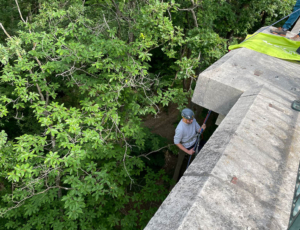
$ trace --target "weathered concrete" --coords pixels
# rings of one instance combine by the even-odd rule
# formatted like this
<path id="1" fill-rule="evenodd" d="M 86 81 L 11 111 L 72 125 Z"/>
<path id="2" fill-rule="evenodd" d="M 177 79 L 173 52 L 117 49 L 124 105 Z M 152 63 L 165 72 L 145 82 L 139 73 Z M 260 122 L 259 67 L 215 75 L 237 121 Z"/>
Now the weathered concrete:
<path id="1" fill-rule="evenodd" d="M 300 80 L 299 76 L 300 70 L 300 64 L 289 62 L 279 59 L 244 48 L 240 48 L 230 52 L 203 72 L 198 79 L 196 88 L 192 100 L 193 102 L 220 114 L 226 115 L 243 92 L 260 85 L 273 85 L 293 93 L 294 94 L 300 96 Z"/>
<path id="2" fill-rule="evenodd" d="M 291 102 L 300 97 L 300 65 L 281 60 L 243 48 L 230 52 L 200 75 L 193 98 L 193 102 L 226 116 L 220 125 L 158 210 L 145 229 L 150 230 L 170 230 L 178 229 L 183 230 L 206 229 L 210 230 L 227 229 L 287 229 L 300 156 L 300 113 L 291 109 Z"/>
<path id="3" fill-rule="evenodd" d="M 300 19 L 299 17 L 297 21 L 294 26 L 295 27 L 293 27 L 291 32 L 295 34 L 298 34 L 300 30 Z"/>
<path id="4" fill-rule="evenodd" d="M 288 92 L 283 91 L 277 92 L 278 89 L 271 90 L 266 87 L 259 86 L 244 93 L 226 117 L 195 160 L 161 206 L 146 228 L 151 229 L 243 229 L 283 229 L 287 227 L 299 159 L 300 139 L 300 114 L 290 109 L 290 104 L 296 97 Z"/>
<path id="5" fill-rule="evenodd" d="M 224 116 L 221 114 L 219 114 L 217 119 L 215 123 L 216 125 L 220 125 L 223 120 L 224 120 L 225 116 Z"/>

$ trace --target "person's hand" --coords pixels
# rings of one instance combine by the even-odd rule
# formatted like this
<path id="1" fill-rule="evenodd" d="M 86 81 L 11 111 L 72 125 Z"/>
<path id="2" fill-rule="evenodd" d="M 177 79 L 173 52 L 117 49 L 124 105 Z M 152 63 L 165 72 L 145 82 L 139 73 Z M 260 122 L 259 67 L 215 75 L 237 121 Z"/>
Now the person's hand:
<path id="1" fill-rule="evenodd" d="M 194 155 L 192 154 L 196 152 L 192 149 L 191 149 L 187 151 L 187 154 L 192 155 Z"/>
<path id="2" fill-rule="evenodd" d="M 203 124 L 201 127 L 203 130 L 203 132 L 206 128 L 206 124 Z"/>

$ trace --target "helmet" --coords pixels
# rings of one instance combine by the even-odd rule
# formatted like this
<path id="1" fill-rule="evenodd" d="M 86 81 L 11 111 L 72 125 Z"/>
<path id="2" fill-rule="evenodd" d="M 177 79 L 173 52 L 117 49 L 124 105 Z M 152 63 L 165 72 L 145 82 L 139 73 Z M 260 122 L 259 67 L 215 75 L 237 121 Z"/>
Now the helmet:
<path id="1" fill-rule="evenodd" d="M 182 110 L 181 115 L 183 117 L 187 119 L 189 119 L 189 120 L 194 118 L 194 112 L 190 109 L 186 108 Z"/>

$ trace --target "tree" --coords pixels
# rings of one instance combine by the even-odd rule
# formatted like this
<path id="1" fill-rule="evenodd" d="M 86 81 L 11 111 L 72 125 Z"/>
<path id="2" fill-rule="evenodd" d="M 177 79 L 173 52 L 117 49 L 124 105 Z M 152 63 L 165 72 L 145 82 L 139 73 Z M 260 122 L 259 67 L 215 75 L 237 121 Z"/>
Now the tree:
<path id="1" fill-rule="evenodd" d="M 197 74 L 226 53 L 227 39 L 246 34 L 262 17 L 259 13 L 252 17 L 254 11 L 262 11 L 270 1 L 222 1 L 172 1 L 142 0 L 136 1 L 120 0 L 58 1 L 28 1 L 34 10 L 25 10 L 17 1 L 13 12 L 14 24 L 17 13 L 20 17 L 19 32 L 14 26 L 8 30 L 6 25 L 16 25 L 3 22 L 0 26 L 7 38 L 5 43 L 0 44 L 0 58 L 2 65 L 0 80 L 0 115 L 3 129 L 0 134 L 0 171 L 1 213 L 0 229 L 106 229 L 117 228 L 128 229 L 143 228 L 168 193 L 165 185 L 171 181 L 162 171 L 154 172 L 145 163 L 146 152 L 158 149 L 161 145 L 142 124 L 142 118 L 148 114 L 157 115 L 161 108 L 171 103 L 177 103 L 180 109 L 186 105 L 193 92 Z M 152 140 L 152 149 L 146 148 L 145 142 Z M 31 17 L 23 16 L 24 11 L 29 12 Z M 273 3 L 272 7 L 288 3 Z M 272 17 L 274 13 L 268 9 L 268 14 Z M 232 29 L 237 19 L 239 23 Z"/>
<path id="2" fill-rule="evenodd" d="M 181 30 L 174 28 L 171 22 L 163 16 L 166 9 L 173 7 L 172 4 L 155 2 L 151 7 L 143 2 L 138 5 L 142 14 L 135 14 L 135 8 L 130 8 L 133 20 L 140 20 L 131 27 L 127 27 L 137 39 L 126 40 L 122 31 L 118 31 L 114 23 L 110 23 L 110 11 L 105 11 L 99 6 L 100 18 L 89 17 L 94 13 L 92 7 L 84 6 L 81 1 L 58 2 L 44 2 L 39 13 L 30 21 L 23 20 L 22 25 L 23 29 L 14 38 L 7 33 L 7 46 L 1 46 L 3 69 L 1 79 L 3 86 L 13 85 L 13 93 L 9 96 L 5 95 L 1 96 L 1 118 L 14 110 L 18 119 L 22 119 L 21 114 L 29 108 L 39 126 L 34 134 L 25 133 L 16 138 L 14 142 L 5 142 L 6 134 L 2 132 L 2 145 L 7 151 L 1 153 L 6 156 L 1 160 L 13 188 L 4 198 L 6 205 L 0 212 L 11 220 L 5 224 L 6 228 L 27 229 L 37 228 L 74 229 L 108 228 L 120 225 L 124 228 L 132 229 L 137 223 L 144 224 L 142 220 L 147 213 L 141 214 L 141 222 L 137 222 L 137 212 L 132 210 L 125 216 L 122 212 L 126 204 L 161 200 L 166 194 L 165 188 L 154 184 L 159 178 L 168 181 L 161 173 L 153 175 L 148 169 L 147 182 L 141 191 L 144 197 L 132 194 L 128 188 L 139 174 L 146 169 L 141 157 L 130 156 L 131 148 L 135 144 L 142 152 L 144 144 L 146 132 L 141 123 L 141 116 L 150 113 L 156 114 L 159 110 L 158 103 L 166 104 L 170 101 L 176 102 L 174 95 L 181 95 L 185 98 L 185 93 L 179 89 L 160 90 L 163 84 L 158 77 L 148 73 L 149 66 L 147 62 L 151 58 L 150 50 L 163 44 L 168 55 L 172 55 L 172 46 L 182 42 Z M 154 192 L 160 192 L 161 196 L 149 196 Z M 156 24 L 156 31 L 149 31 Z M 8 156 L 7 152 L 12 153 L 12 158 Z M 71 94 L 72 99 L 65 99 Z M 24 218 L 17 218 L 21 213 Z"/>

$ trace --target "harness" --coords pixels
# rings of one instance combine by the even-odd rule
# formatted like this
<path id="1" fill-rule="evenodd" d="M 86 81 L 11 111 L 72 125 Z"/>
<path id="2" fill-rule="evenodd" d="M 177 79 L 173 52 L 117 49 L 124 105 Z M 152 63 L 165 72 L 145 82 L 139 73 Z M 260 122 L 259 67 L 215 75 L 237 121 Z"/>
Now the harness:
<path id="1" fill-rule="evenodd" d="M 200 142 L 200 138 L 203 131 L 202 127 L 199 133 L 197 133 L 197 139 L 194 147 L 194 151 L 198 150 L 198 149 Z M 206 122 L 209 117 L 211 113 L 211 110 L 209 110 L 207 115 L 203 123 L 204 124 L 206 124 Z M 192 155 L 190 155 L 189 160 L 187 166 L 187 168 L 185 169 L 187 169 L 190 163 L 190 162 Z M 195 152 L 195 156 L 196 155 L 199 153 Z"/>

